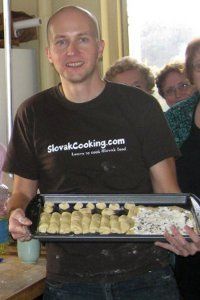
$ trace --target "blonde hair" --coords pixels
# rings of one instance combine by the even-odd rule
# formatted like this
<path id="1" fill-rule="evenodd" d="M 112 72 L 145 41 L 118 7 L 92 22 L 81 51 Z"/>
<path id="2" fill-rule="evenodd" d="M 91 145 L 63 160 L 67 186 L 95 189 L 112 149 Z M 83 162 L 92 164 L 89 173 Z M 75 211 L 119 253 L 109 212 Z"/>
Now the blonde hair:
<path id="1" fill-rule="evenodd" d="M 144 78 L 146 82 L 147 88 L 151 93 L 153 93 L 153 89 L 155 85 L 154 75 L 149 67 L 142 63 L 139 63 L 137 60 L 127 56 L 124 57 L 116 61 L 107 71 L 105 75 L 104 79 L 109 81 L 113 81 L 113 80 L 117 74 L 119 74 L 129 70 L 137 70 L 141 73 Z"/>

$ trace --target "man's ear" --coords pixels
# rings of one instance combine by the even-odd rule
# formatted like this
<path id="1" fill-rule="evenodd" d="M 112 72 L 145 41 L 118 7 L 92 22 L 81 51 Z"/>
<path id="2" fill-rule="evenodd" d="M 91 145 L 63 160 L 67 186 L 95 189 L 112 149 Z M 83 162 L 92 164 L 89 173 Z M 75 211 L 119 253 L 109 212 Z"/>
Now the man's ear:
<path id="1" fill-rule="evenodd" d="M 105 44 L 104 40 L 99 40 L 98 43 L 98 58 L 101 58 L 103 55 L 104 48 Z"/>
<path id="2" fill-rule="evenodd" d="M 53 63 L 51 56 L 51 53 L 49 47 L 46 47 L 45 51 L 48 59 L 50 63 Z"/>

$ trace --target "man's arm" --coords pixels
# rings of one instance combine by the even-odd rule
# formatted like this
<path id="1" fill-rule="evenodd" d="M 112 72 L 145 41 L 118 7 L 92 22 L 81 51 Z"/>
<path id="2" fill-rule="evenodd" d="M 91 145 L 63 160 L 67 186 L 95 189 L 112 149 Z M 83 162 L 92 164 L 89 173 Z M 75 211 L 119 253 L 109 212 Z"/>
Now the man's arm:
<path id="1" fill-rule="evenodd" d="M 38 187 L 38 183 L 37 180 L 31 180 L 15 175 L 14 178 L 13 187 L 13 191 L 11 197 L 8 199 L 7 204 L 7 210 L 9 215 L 10 213 L 9 224 L 9 230 L 14 239 L 19 239 L 26 240 L 30 239 L 30 234 L 27 226 L 31 226 L 31 221 L 27 218 L 25 216 L 25 210 L 30 200 L 36 195 Z"/>
<path id="2" fill-rule="evenodd" d="M 160 162 L 154 165 L 150 168 L 150 175 L 154 193 L 181 193 L 180 189 L 178 185 L 176 174 L 175 163 L 174 158 L 171 157 L 163 160 Z"/>

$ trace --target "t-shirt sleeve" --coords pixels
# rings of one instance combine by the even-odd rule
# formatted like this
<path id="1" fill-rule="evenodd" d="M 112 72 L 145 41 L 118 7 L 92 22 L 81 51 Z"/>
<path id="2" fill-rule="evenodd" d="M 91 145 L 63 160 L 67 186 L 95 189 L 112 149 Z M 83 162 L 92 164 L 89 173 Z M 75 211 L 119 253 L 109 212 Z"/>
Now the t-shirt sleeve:
<path id="1" fill-rule="evenodd" d="M 22 105 L 19 109 L 16 115 L 13 128 L 12 135 L 11 139 L 9 143 L 6 157 L 3 169 L 6 172 L 18 175 L 22 177 L 34 180 L 38 179 L 37 168 L 37 163 L 34 146 L 34 117 L 27 108 Z"/>
<path id="2" fill-rule="evenodd" d="M 160 106 L 156 100 L 152 99 L 152 101 L 148 104 L 147 108 L 144 113 L 142 120 L 140 124 L 139 133 L 141 138 L 142 152 L 146 163 L 148 167 L 150 167 L 159 162 L 167 158 L 172 157 L 178 157 L 180 154 L 171 131 L 168 125 L 165 117 Z"/>

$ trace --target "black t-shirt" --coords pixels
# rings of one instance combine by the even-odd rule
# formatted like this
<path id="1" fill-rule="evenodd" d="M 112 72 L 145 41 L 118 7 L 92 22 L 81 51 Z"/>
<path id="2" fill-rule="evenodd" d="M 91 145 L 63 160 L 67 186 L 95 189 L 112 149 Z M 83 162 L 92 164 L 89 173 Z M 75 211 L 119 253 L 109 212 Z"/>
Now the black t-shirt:
<path id="1" fill-rule="evenodd" d="M 200 128 L 197 127 L 193 121 L 192 129 L 191 127 L 189 138 L 188 136 L 188 138 L 183 144 L 180 149 L 182 156 L 176 161 L 177 173 L 178 180 L 181 190 L 186 193 L 192 193 L 200 197 L 200 158 L 199 160 L 200 154 Z"/>
<path id="2" fill-rule="evenodd" d="M 152 193 L 152 187 L 149 174 L 149 168 L 163 159 L 177 155 L 178 151 L 159 105 L 155 99 L 138 89 L 122 85 L 107 83 L 105 89 L 97 98 L 85 103 L 72 103 L 62 96 L 57 86 L 34 96 L 24 102 L 19 109 L 15 120 L 12 138 L 9 146 L 4 170 L 26 178 L 39 180 L 40 193 L 148 193 Z M 121 243 L 102 243 L 47 243 L 47 254 L 48 258 L 47 271 L 48 277 L 55 280 L 80 281 L 114 281 L 129 278 L 133 275 L 166 265 L 168 252 L 157 248 L 153 244 Z"/>

